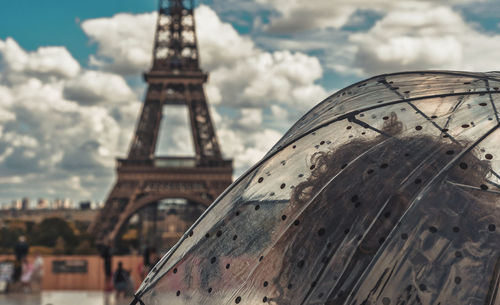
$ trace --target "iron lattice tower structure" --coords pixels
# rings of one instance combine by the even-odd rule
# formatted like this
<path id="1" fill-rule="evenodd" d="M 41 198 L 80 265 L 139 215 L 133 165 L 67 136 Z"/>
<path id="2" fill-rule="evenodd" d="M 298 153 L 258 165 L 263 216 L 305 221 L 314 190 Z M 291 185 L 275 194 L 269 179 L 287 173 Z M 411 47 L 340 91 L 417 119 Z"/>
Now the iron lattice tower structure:
<path id="1" fill-rule="evenodd" d="M 152 68 L 144 77 L 148 86 L 142 110 L 127 158 L 117 160 L 117 181 L 109 195 L 101 212 L 91 227 L 98 243 L 105 243 L 115 240 L 123 226 L 133 214 L 145 207 L 166 198 L 183 198 L 207 206 L 232 182 L 232 161 L 223 159 L 209 112 L 203 86 L 209 76 L 200 69 L 195 26 L 193 0 L 160 0 L 158 17 L 154 42 Z M 195 157 L 166 157 L 154 156 L 164 105 L 184 105 L 188 108 L 194 145 Z"/>

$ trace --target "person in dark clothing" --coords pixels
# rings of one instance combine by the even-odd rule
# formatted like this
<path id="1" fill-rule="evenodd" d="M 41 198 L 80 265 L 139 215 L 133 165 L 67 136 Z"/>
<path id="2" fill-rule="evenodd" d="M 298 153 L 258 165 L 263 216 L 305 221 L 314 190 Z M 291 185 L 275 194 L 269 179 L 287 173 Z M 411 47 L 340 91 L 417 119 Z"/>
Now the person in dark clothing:
<path id="1" fill-rule="evenodd" d="M 151 268 L 150 255 L 151 249 L 148 245 L 144 250 L 143 255 L 143 263 L 145 268 L 149 271 L 150 266 Z"/>
<path id="2" fill-rule="evenodd" d="M 29 247 L 27 243 L 26 244 L 26 240 L 25 236 L 20 236 L 19 239 L 18 243 L 16 243 L 15 248 L 15 253 L 16 259 L 17 261 L 21 261 L 27 256 L 29 249 Z"/>
<path id="3" fill-rule="evenodd" d="M 27 255 L 29 251 L 29 246 L 26 241 L 26 237 L 24 236 L 20 236 L 18 241 L 15 246 L 14 251 L 16 259 L 14 271 L 14 279 L 15 281 L 19 281 L 22 273 L 22 262 L 23 260 Z"/>
<path id="4" fill-rule="evenodd" d="M 99 248 L 100 255 L 103 260 L 104 269 L 106 286 L 105 290 L 107 291 L 111 291 L 112 289 L 112 269 L 111 265 L 112 257 L 112 253 L 110 244 L 105 244 L 107 245 L 100 245 Z"/>
<path id="5" fill-rule="evenodd" d="M 103 246 L 101 250 L 101 257 L 103 258 L 104 264 L 104 269 L 106 277 L 111 277 L 112 274 L 111 259 L 112 258 L 111 249 L 109 246 Z"/>
<path id="6" fill-rule="evenodd" d="M 118 269 L 114 272 L 113 277 L 113 284 L 116 291 L 116 298 L 119 298 L 121 293 L 125 298 L 128 288 L 129 288 L 130 276 L 128 271 L 124 269 L 123 270 L 123 265 L 121 261 L 118 264 Z"/>

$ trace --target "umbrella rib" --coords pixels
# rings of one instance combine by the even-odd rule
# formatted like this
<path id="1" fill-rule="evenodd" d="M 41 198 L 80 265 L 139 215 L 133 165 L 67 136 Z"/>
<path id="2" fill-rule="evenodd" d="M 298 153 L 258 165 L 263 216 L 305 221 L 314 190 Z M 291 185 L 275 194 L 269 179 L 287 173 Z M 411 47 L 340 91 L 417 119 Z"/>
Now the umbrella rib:
<path id="1" fill-rule="evenodd" d="M 411 101 L 407 101 L 407 104 L 415 110 L 429 122 L 433 125 L 442 133 L 446 134 L 451 140 L 457 144 L 459 143 L 442 128 L 436 123 L 432 120 L 422 111 L 416 106 L 411 103 Z M 384 79 L 379 81 L 379 82 L 383 84 L 390 90 L 396 93 L 397 96 L 402 100 L 407 100 L 405 96 L 398 91 L 398 87 L 394 87 L 386 81 L 385 77 Z M 463 95 L 462 98 L 463 100 Z"/>
<path id="2" fill-rule="evenodd" d="M 406 210 L 399 219 L 398 223 L 402 223 L 402 219 L 406 218 L 409 214 L 409 211 L 414 209 L 416 203 L 420 201 L 423 195 L 428 192 L 428 191 L 433 184 L 436 179 L 448 171 L 455 162 L 460 159 L 464 155 L 470 151 L 478 144 L 500 127 L 497 125 L 491 129 L 481 136 L 477 141 L 472 143 L 468 148 L 460 153 L 443 167 L 425 186 L 415 197 Z M 372 260 L 368 267 L 367 267 L 354 286 L 353 291 L 357 289 L 361 284 L 362 280 L 367 276 L 372 267 L 374 263 L 378 258 L 381 254 L 380 248 Z M 388 236 L 395 234 L 395 226 Z"/>
<path id="3" fill-rule="evenodd" d="M 490 170 L 491 173 L 496 177 L 500 179 L 500 175 L 495 171 L 494 170 Z"/>
<path id="4" fill-rule="evenodd" d="M 385 139 L 379 143 L 378 143 L 355 158 L 355 159 L 348 163 L 347 168 L 357 160 L 367 154 L 374 149 L 380 145 L 384 144 L 391 139 L 396 139 L 393 137 Z M 343 170 L 334 176 L 318 191 L 314 197 L 309 200 L 307 204 L 301 211 L 302 211 L 321 194 L 321 193 L 333 180 L 337 178 L 337 177 Z M 316 288 L 315 287 L 311 287 L 300 304 L 304 304 L 308 300 L 312 293 Z M 328 266 L 324 266 L 316 278 L 316 282 L 319 282 L 324 274 Z M 345 266 L 341 274 L 345 274 L 344 273 L 350 261 L 350 260 L 344 264 Z M 376 217 L 378 217 L 383 209 L 381 209 Z M 289 227 L 292 225 L 290 223 Z M 384 206 L 385 208 L 385 203 Z"/>
<path id="5" fill-rule="evenodd" d="M 352 122 L 361 126 L 362 127 L 370 129 L 380 134 L 390 138 L 392 136 L 388 134 L 383 131 L 376 128 L 361 120 L 357 119 L 353 116 L 347 119 Z"/>
<path id="6" fill-rule="evenodd" d="M 465 99 L 465 96 L 461 96 L 458 101 L 453 108 L 450 114 L 447 119 L 446 123 L 445 124 L 445 128 L 449 128 L 448 127 L 451 121 L 454 116 L 455 111 L 460 107 Z"/>
<path id="7" fill-rule="evenodd" d="M 344 170 L 342 170 L 334 176 L 323 186 L 321 188 L 311 199 L 309 199 L 307 203 L 303 205 L 303 206 L 298 213 L 299 216 L 321 193 L 326 187 L 328 185 Z M 360 158 L 374 149 L 380 145 L 384 144 L 384 143 L 392 138 L 388 138 L 383 140 L 369 149 L 365 151 L 354 159 L 354 160 L 348 163 L 351 164 L 356 160 Z M 268 248 L 269 249 L 273 248 L 275 244 L 279 241 L 288 229 L 293 226 L 293 222 L 290 222 L 288 225 L 276 239 Z M 258 265 L 254 265 L 256 266 L 251 270 L 249 275 L 245 281 L 246 282 L 256 270 Z M 314 287 L 311 287 L 309 292 L 306 295 L 302 303 L 303 304 L 314 289 Z M 266 256 L 268 252 L 261 253 L 262 256 Z"/>
<path id="8" fill-rule="evenodd" d="M 451 140 L 456 144 L 459 144 L 457 140 L 448 133 L 445 129 L 440 127 L 437 123 L 432 120 L 416 106 L 410 102 L 407 102 L 407 104 L 411 106 L 414 109 L 422 116 L 440 131 L 440 132 L 445 134 Z M 461 95 L 460 100 L 463 100 L 463 96 L 462 97 Z"/>
<path id="9" fill-rule="evenodd" d="M 472 78 L 477 80 L 481 80 L 488 79 L 495 81 L 500 81 L 500 79 L 494 77 L 490 75 L 483 74 L 478 76 L 478 73 L 465 73 L 458 71 L 444 71 L 440 70 L 434 71 L 411 71 L 401 72 L 389 73 L 375 76 L 368 79 L 357 82 L 337 92 L 346 91 L 359 85 L 365 83 L 381 78 L 391 77 L 395 76 L 404 75 L 410 75 L 414 74 L 417 75 L 426 74 L 430 75 L 434 74 L 439 75 L 448 75 L 466 77 Z"/>
<path id="10" fill-rule="evenodd" d="M 500 123 L 500 118 L 499 120 L 498 112 L 496 108 L 496 106 L 493 100 L 490 89 L 489 81 L 486 79 L 484 80 L 488 90 L 489 99 L 494 111 L 496 119 L 497 119 L 497 123 Z"/>
<path id="11" fill-rule="evenodd" d="M 383 84 L 387 88 L 391 91 L 395 93 L 400 99 L 404 100 L 405 98 L 405 96 L 403 95 L 398 91 L 399 87 L 394 87 L 390 84 L 387 82 L 386 77 L 382 78 L 384 79 L 378 80 L 378 82 Z"/>
<path id="12" fill-rule="evenodd" d="M 500 191 L 490 190 L 484 190 L 479 187 L 466 184 L 459 183 L 447 180 L 446 182 L 449 184 L 460 187 L 465 188 L 477 190 L 480 190 L 484 192 L 494 193 L 496 194 L 500 194 Z M 491 184 L 493 184 L 498 187 L 498 185 L 494 183 Z M 487 182 L 491 183 L 490 181 Z"/>
<path id="13" fill-rule="evenodd" d="M 389 202 L 392 195 L 386 200 L 386 201 L 378 213 L 375 217 L 375 219 L 379 218 L 382 212 L 387 206 L 388 202 Z M 405 182 L 409 176 L 413 175 L 417 170 L 418 169 L 415 169 L 409 173 L 407 178 L 403 179 L 401 183 L 401 184 L 405 183 Z M 417 167 L 419 167 L 425 164 L 426 160 L 432 157 L 432 156 L 428 155 L 425 159 L 421 161 Z M 372 225 L 370 225 L 370 227 L 366 229 L 366 232 L 368 232 L 372 229 Z M 341 273 L 344 274 L 345 270 L 344 268 L 344 271 Z M 333 257 L 329 260 L 331 261 L 333 258 Z M 324 267 L 325 270 L 327 267 Z M 321 275 L 317 277 L 321 277 Z M 395 139 L 397 138 L 392 137 Z M 324 270 L 322 271 L 323 273 L 324 271 Z M 306 301 L 305 299 L 304 302 Z"/>
<path id="14" fill-rule="evenodd" d="M 478 80 L 487 80 L 500 81 L 500 79 L 495 78 L 490 74 L 483 73 L 479 76 L 478 73 L 465 73 L 458 71 L 444 71 L 440 70 L 434 71 L 415 71 L 399 72 L 384 74 L 372 77 L 368 79 L 357 82 L 345 88 L 340 90 L 333 94 L 322 100 L 318 105 L 330 99 L 335 95 L 344 92 L 361 84 L 365 84 L 369 82 L 374 80 L 383 78 L 384 79 L 389 76 L 408 75 L 414 74 L 427 75 L 425 74 L 447 75 L 467 77 L 472 78 Z M 315 106 L 311 109 L 307 113 L 292 126 L 290 130 L 292 130 L 305 118 L 311 114 L 318 110 Z M 446 94 L 440 94 L 434 96 L 451 95 L 456 95 L 453 93 Z M 472 94 L 476 92 L 463 92 L 468 94 Z M 422 98 L 431 97 L 433 96 L 425 96 Z M 416 98 L 410 99 L 408 100 L 413 100 Z M 274 149 L 274 147 L 270 150 Z"/>
<path id="15" fill-rule="evenodd" d="M 498 291 L 500 280 L 500 257 L 498 257 L 496 262 L 495 264 L 493 276 L 494 277 L 490 282 L 490 283 L 487 296 L 487 302 L 484 304 L 492 305 L 496 303 L 496 299 L 498 295 Z"/>
<path id="16" fill-rule="evenodd" d="M 275 151 L 270 155 L 266 155 L 266 158 L 262 160 L 266 160 L 276 153 L 281 150 L 288 145 L 297 140 L 304 137 L 310 133 L 326 126 L 337 121 L 339 121 L 357 114 L 386 106 L 395 105 L 402 103 L 406 103 L 410 101 L 414 101 L 418 100 L 427 99 L 437 98 L 445 96 L 456 96 L 479 95 L 486 93 L 477 91 L 475 92 L 463 92 L 443 94 L 431 95 L 417 97 L 413 98 L 409 98 L 404 100 L 397 100 L 381 104 L 366 107 L 361 109 L 353 110 L 347 113 L 338 116 L 330 120 L 324 122 L 310 129 L 307 133 L 303 133 L 289 140 L 284 143 L 279 145 Z M 500 90 L 499 92 L 492 92 L 492 94 L 500 94 Z"/>

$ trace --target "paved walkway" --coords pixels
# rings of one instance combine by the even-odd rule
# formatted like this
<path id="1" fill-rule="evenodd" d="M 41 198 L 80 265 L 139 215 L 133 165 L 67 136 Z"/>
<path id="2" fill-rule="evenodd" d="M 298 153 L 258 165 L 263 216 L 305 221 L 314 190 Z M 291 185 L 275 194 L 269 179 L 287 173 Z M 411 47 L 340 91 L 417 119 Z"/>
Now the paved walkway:
<path id="1" fill-rule="evenodd" d="M 132 299 L 127 298 L 116 301 L 114 294 L 107 293 L 99 291 L 45 291 L 40 293 L 28 293 L 24 294 L 20 293 L 4 294 L 0 294 L 0 305 L 67 305 L 69 304 L 74 305 L 128 305 Z"/>

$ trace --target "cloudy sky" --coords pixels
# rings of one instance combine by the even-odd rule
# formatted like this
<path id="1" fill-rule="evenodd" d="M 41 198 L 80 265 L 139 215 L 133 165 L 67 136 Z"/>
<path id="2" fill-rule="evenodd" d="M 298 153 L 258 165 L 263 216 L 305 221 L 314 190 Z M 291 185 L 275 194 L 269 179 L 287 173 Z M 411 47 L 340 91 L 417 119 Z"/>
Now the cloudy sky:
<path id="1" fill-rule="evenodd" d="M 500 70 L 500 6 L 497 1 L 442 0 L 438 1 L 349 0 L 199 0 L 196 17 L 202 68 L 211 74 L 206 90 L 224 156 L 234 159 L 236 177 L 261 158 L 265 153 L 299 117 L 325 97 L 354 82 L 381 73 L 406 70 L 441 69 L 481 71 Z M 126 155 L 139 111 L 145 87 L 140 75 L 149 68 L 156 15 L 156 0 L 88 1 L 46 1 L 10 1 L 2 4 L 0 15 L 0 204 L 26 196 L 33 198 L 70 198 L 74 200 L 104 200 L 114 181 L 114 157 Z M 158 154 L 193 154 L 187 126 L 186 108 L 173 107 L 164 114 L 172 137 L 163 137 Z"/>

